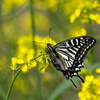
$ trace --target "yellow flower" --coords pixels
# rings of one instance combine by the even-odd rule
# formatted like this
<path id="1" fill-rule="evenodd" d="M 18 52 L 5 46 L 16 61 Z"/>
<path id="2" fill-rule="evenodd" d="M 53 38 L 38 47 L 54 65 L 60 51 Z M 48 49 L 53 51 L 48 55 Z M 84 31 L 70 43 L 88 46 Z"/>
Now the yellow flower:
<path id="1" fill-rule="evenodd" d="M 35 60 L 33 61 L 31 61 L 28 65 L 29 69 L 33 69 L 31 68 L 36 67 L 37 63 Z"/>
<path id="2" fill-rule="evenodd" d="M 31 63 L 33 67 L 37 65 L 36 61 L 35 60 L 32 62 Z"/>
<path id="3" fill-rule="evenodd" d="M 96 71 L 98 73 L 100 73 L 100 68 L 97 68 Z"/>
<path id="4" fill-rule="evenodd" d="M 29 61 L 33 58 L 34 53 L 35 53 L 33 49 L 29 49 L 27 55 L 26 60 Z"/>
<path id="5" fill-rule="evenodd" d="M 17 60 L 17 58 L 16 57 L 12 57 L 11 62 L 12 60 L 12 65 L 15 66 L 16 66 Z"/>
<path id="6" fill-rule="evenodd" d="M 73 13 L 70 17 L 70 22 L 73 23 L 78 16 L 79 18 L 79 16 L 81 13 L 81 9 L 76 9 L 74 13 L 74 15 Z"/>
<path id="7" fill-rule="evenodd" d="M 96 19 L 96 15 L 94 14 L 90 14 L 89 17 L 90 19 L 95 20 Z"/>
<path id="8" fill-rule="evenodd" d="M 23 59 L 19 59 L 15 57 L 12 57 L 11 62 L 12 62 L 11 69 L 13 70 L 17 70 L 17 68 L 19 64 L 23 64 L 24 62 L 24 60 Z"/>
<path id="9" fill-rule="evenodd" d="M 23 72 L 27 72 L 28 70 L 28 66 L 26 64 L 22 66 L 22 70 Z"/>
<path id="10" fill-rule="evenodd" d="M 23 64 L 24 62 L 24 60 L 22 59 L 17 59 L 17 63 L 19 64 Z"/>
<path id="11" fill-rule="evenodd" d="M 32 43 L 33 44 L 32 40 L 33 42 L 33 37 L 30 35 L 26 35 L 22 36 L 19 38 L 17 42 L 18 46 L 31 47 Z"/>
<path id="12" fill-rule="evenodd" d="M 16 70 L 17 66 L 17 58 L 16 57 L 12 57 L 11 61 L 12 63 L 11 69 L 14 70 Z"/>
<path id="13" fill-rule="evenodd" d="M 100 14 L 96 14 L 96 21 L 99 25 L 100 23 Z"/>
<path id="14" fill-rule="evenodd" d="M 45 55 L 44 55 L 40 58 L 39 62 L 40 62 L 39 70 L 40 72 L 44 72 L 48 70 L 48 67 L 51 60 L 50 59 L 49 55 L 47 54 Z"/>
<path id="15" fill-rule="evenodd" d="M 35 36 L 35 42 L 40 43 L 40 44 L 41 45 L 37 44 L 42 47 L 46 47 L 47 43 L 50 43 L 54 45 L 57 43 L 49 37 L 43 37 Z M 43 44 L 44 44 L 44 45 L 43 46 Z"/>
<path id="16" fill-rule="evenodd" d="M 74 22 L 76 18 L 75 15 L 71 15 L 70 20 L 71 23 L 75 23 Z"/>
<path id="17" fill-rule="evenodd" d="M 18 58 L 23 58 L 28 52 L 28 48 L 24 46 L 19 46 L 17 52 L 17 54 L 16 54 Z"/>
<path id="18" fill-rule="evenodd" d="M 75 27 L 77 28 L 73 29 L 71 33 L 70 33 L 72 37 L 78 36 L 82 36 L 86 35 L 86 31 L 85 28 Z"/>
<path id="19" fill-rule="evenodd" d="M 81 12 L 81 9 L 76 9 L 74 14 L 76 17 L 80 17 L 79 16 Z"/>
<path id="20" fill-rule="evenodd" d="M 83 28 L 82 27 L 80 31 L 81 35 L 86 35 L 86 30 Z"/>

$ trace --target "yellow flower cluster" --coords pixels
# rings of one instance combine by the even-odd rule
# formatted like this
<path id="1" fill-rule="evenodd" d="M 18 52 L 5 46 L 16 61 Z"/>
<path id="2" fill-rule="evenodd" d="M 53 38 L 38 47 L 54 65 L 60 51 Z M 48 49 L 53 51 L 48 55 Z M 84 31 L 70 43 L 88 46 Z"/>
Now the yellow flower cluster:
<path id="1" fill-rule="evenodd" d="M 48 67 L 51 60 L 50 59 L 49 54 L 45 54 L 47 55 L 42 55 L 40 59 L 39 60 L 40 64 L 39 67 L 39 71 L 42 72 L 48 71 L 49 67 Z"/>
<path id="2" fill-rule="evenodd" d="M 52 44 L 56 44 L 55 43 L 52 39 L 50 39 L 47 37 L 43 37 L 35 36 L 35 40 L 34 41 L 37 41 L 35 42 L 34 42 L 33 43 L 33 39 L 32 36 L 21 36 L 23 37 L 19 38 L 18 43 L 17 41 L 18 46 L 16 54 L 16 57 L 12 57 L 12 61 L 11 59 L 12 63 L 11 68 L 13 70 L 18 70 L 16 69 L 21 68 L 23 72 L 27 72 L 28 71 L 34 67 L 36 67 L 37 63 L 35 59 L 34 61 L 34 59 L 35 49 L 37 50 L 36 51 L 37 55 L 35 55 L 36 56 L 40 54 L 42 53 L 46 53 L 39 58 L 42 60 L 39 60 L 41 64 L 40 69 L 39 67 L 40 71 L 46 71 L 45 70 L 49 64 L 49 55 L 47 53 L 46 49 L 46 45 L 48 42 L 49 40 Z M 33 47 L 34 43 L 36 44 L 35 46 L 37 47 L 35 48 L 34 49 Z M 44 52 L 41 52 L 42 51 Z M 42 67 L 42 70 L 41 69 Z"/>
<path id="3" fill-rule="evenodd" d="M 97 77 L 92 76 L 94 75 L 87 75 L 85 78 L 85 83 L 82 84 L 82 89 L 78 94 L 79 98 L 81 99 L 79 100 L 100 100 L 100 82 L 99 84 L 100 80 L 100 75 Z M 100 73 L 100 68 L 99 68 L 95 71 L 98 72 Z"/>
<path id="4" fill-rule="evenodd" d="M 97 0 L 93 1 L 90 0 L 90 1 L 85 2 L 82 4 L 78 6 L 78 7 L 75 11 L 70 17 L 70 22 L 73 23 L 76 21 L 74 20 L 80 20 L 81 18 L 81 22 L 84 23 L 92 23 L 96 21 L 99 25 L 100 23 L 100 14 L 93 14 L 98 11 L 99 11 L 100 4 L 99 4 Z"/>
<path id="5" fill-rule="evenodd" d="M 32 47 L 32 37 L 30 36 L 21 36 L 23 37 L 19 38 L 18 43 L 17 42 L 18 46 L 16 54 L 16 57 L 12 57 L 12 64 L 11 68 L 12 70 L 16 70 L 21 67 L 23 72 L 26 72 L 30 69 L 36 66 L 37 64 L 35 60 L 30 62 L 31 58 L 32 59 L 35 52 L 33 48 Z"/>
<path id="6" fill-rule="evenodd" d="M 40 57 L 40 59 L 39 59 L 39 66 L 38 66 L 39 67 L 39 70 L 40 72 L 45 72 L 45 71 L 48 71 L 49 68 L 48 66 L 49 66 L 49 63 L 50 63 L 50 57 L 49 57 L 49 54 L 47 53 L 47 43 L 53 44 L 52 45 L 56 45 L 56 42 L 50 38 L 52 38 L 46 37 L 44 38 L 44 37 L 39 37 L 39 36 L 37 36 L 35 37 L 35 41 L 40 44 L 37 44 L 37 55 L 39 55 L 40 54 L 40 51 L 41 53 L 47 53 L 46 55 L 43 55 Z M 42 52 L 41 51 L 42 51 Z"/>
<path id="7" fill-rule="evenodd" d="M 86 29 L 85 28 L 77 27 L 75 29 L 74 27 L 70 34 L 71 36 L 71 37 L 84 36 L 86 35 Z"/>

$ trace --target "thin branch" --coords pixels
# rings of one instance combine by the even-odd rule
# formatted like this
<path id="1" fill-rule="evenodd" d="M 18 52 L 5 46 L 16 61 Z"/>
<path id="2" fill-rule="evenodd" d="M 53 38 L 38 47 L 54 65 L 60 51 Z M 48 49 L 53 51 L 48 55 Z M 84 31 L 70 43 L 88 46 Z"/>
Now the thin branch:
<path id="1" fill-rule="evenodd" d="M 10 85 L 7 93 L 6 100 L 8 100 L 12 89 L 12 87 L 18 75 L 20 74 L 21 70 L 20 68 L 15 75 L 15 76 L 12 81 Z"/>

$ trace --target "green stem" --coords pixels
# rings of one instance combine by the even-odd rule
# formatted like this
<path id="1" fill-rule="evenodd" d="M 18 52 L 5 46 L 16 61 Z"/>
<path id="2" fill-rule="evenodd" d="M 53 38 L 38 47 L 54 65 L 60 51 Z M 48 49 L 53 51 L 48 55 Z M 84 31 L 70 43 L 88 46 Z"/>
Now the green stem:
<path id="1" fill-rule="evenodd" d="M 41 56 L 47 54 L 45 53 L 41 53 L 41 54 L 37 56 L 30 60 L 31 61 L 32 61 L 40 57 Z"/>
<path id="2" fill-rule="evenodd" d="M 30 9 L 31 23 L 32 29 L 33 39 L 34 42 L 35 38 L 36 32 L 35 19 L 35 8 L 34 10 L 35 6 L 34 8 L 35 2 L 35 0 L 29 0 L 30 2 Z M 37 89 L 36 96 L 36 100 L 41 100 L 41 80 L 40 75 L 38 69 L 38 68 L 37 66 L 35 70 L 35 71 L 37 82 Z M 33 50 L 34 48 L 35 52 L 34 56 L 38 55 L 37 54 L 37 47 L 34 43 L 33 46 Z M 38 67 L 38 63 L 37 65 Z"/>
<path id="3" fill-rule="evenodd" d="M 31 23 L 32 29 L 33 39 L 34 37 L 36 32 L 35 28 L 36 30 L 35 26 L 34 13 L 34 0 L 31 0 L 29 1 L 30 5 L 29 3 L 30 7 L 30 11 Z"/>
<path id="4" fill-rule="evenodd" d="M 35 24 L 35 20 L 34 16 L 35 18 L 34 13 L 34 0 L 30 0 L 29 3 L 30 11 L 30 15 L 31 19 L 30 17 L 31 21 L 32 32 L 33 38 L 33 42 L 35 39 L 36 31 Z M 36 46 L 37 45 L 33 44 L 33 47 L 35 51 L 34 57 L 36 54 Z"/>
<path id="5" fill-rule="evenodd" d="M 20 68 L 15 75 L 15 76 L 12 81 L 10 85 L 7 93 L 6 100 L 8 100 L 12 89 L 12 87 L 18 75 L 20 74 L 21 70 Z"/>
<path id="6" fill-rule="evenodd" d="M 10 85 L 6 96 L 6 100 L 8 100 L 12 89 L 12 87 L 18 75 L 20 74 L 21 70 L 20 68 L 15 75 Z M 45 54 L 47 53 L 41 53 L 41 54 L 37 56 L 30 60 L 32 61 L 36 59 Z"/>

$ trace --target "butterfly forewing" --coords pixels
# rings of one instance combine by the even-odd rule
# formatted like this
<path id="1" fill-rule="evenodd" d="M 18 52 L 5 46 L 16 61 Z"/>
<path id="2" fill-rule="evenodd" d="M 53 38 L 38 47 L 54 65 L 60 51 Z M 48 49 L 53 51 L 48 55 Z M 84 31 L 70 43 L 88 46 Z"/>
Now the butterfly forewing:
<path id="1" fill-rule="evenodd" d="M 54 47 L 56 51 L 60 57 L 60 58 L 64 64 L 64 66 L 63 66 L 65 70 L 69 68 L 67 67 L 73 67 L 75 59 L 76 60 L 77 60 L 79 65 L 76 67 L 79 67 L 74 70 L 79 71 L 81 70 L 79 69 L 83 67 L 82 63 L 84 62 L 82 61 L 81 61 L 86 54 L 89 49 L 96 43 L 96 40 L 95 39 L 88 36 L 80 36 L 82 37 L 78 37 L 74 38 L 61 42 L 54 46 Z"/>

